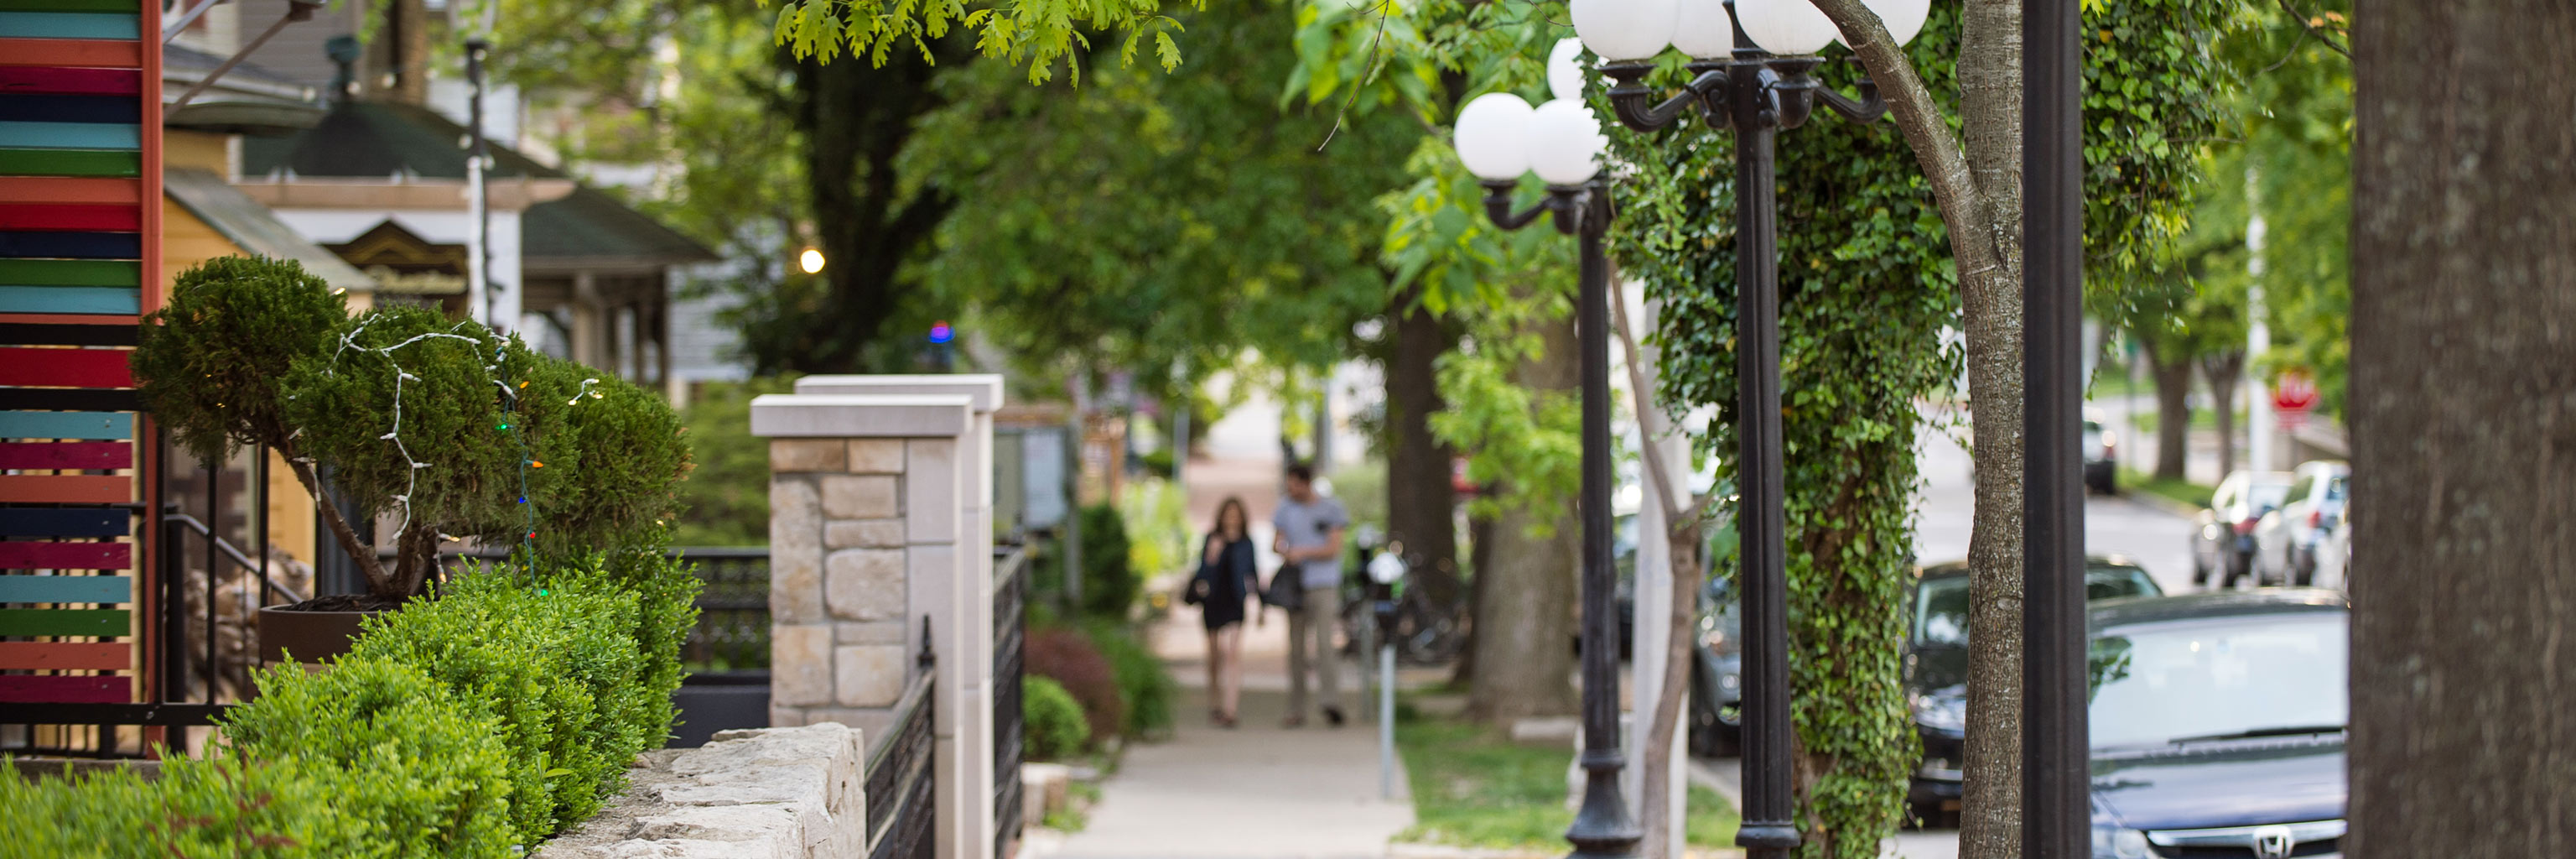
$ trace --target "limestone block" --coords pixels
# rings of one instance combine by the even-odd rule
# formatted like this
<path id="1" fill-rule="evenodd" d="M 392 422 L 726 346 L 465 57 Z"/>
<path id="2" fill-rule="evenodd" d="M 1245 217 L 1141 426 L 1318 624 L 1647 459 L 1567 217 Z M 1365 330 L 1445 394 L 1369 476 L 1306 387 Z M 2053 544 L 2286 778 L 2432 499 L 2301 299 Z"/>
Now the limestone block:
<path id="1" fill-rule="evenodd" d="M 826 597 L 831 614 L 835 619 L 860 621 L 882 621 L 902 618 L 906 603 L 905 553 L 898 549 L 849 549 L 832 552 L 826 559 Z"/>
<path id="2" fill-rule="evenodd" d="M 821 478 L 822 509 L 831 519 L 874 519 L 895 517 L 902 514 L 895 477 L 882 475 L 828 475 Z"/>
<path id="3" fill-rule="evenodd" d="M 899 519 L 874 519 L 876 520 L 830 521 L 824 527 L 824 547 L 831 549 L 860 548 L 898 548 L 904 545 L 903 521 Z"/>
<path id="4" fill-rule="evenodd" d="M 861 732 L 838 724 L 826 723 L 803 727 L 725 731 L 706 747 L 645 756 L 646 766 L 630 772 L 630 787 L 595 815 L 546 845 L 538 855 L 544 859 L 860 859 L 865 855 L 864 747 Z"/>
<path id="5" fill-rule="evenodd" d="M 957 445 L 953 438 L 917 438 L 906 440 L 905 506 L 908 540 L 914 543 L 959 541 L 961 532 L 959 511 L 965 476 L 960 472 Z"/>
<path id="6" fill-rule="evenodd" d="M 904 445 L 901 439 L 850 439 L 846 446 L 846 470 L 851 473 L 862 474 L 900 474 L 904 466 Z"/>
<path id="7" fill-rule="evenodd" d="M 838 622 L 834 624 L 835 643 L 840 645 L 863 644 L 905 644 L 911 628 L 900 619 L 875 622 Z"/>
<path id="8" fill-rule="evenodd" d="M 808 478 L 773 478 L 770 494 L 772 511 L 770 558 L 771 586 L 771 609 L 775 623 L 811 623 L 826 620 L 822 568 L 822 513 L 817 488 Z"/>
<path id="9" fill-rule="evenodd" d="M 800 472 L 837 472 L 845 470 L 847 446 L 838 440 L 818 439 L 773 439 L 770 450 L 770 466 L 773 473 Z"/>
<path id="10" fill-rule="evenodd" d="M 1047 813 L 1068 810 L 1071 770 L 1064 765 L 1034 762 L 1022 763 L 1023 801 L 1024 826 L 1032 828 L 1042 825 L 1044 817 Z"/>
<path id="11" fill-rule="evenodd" d="M 822 705 L 832 702 L 834 682 L 832 628 L 827 624 L 782 624 L 773 624 L 772 643 L 772 698 L 774 703 L 790 705 Z"/>
<path id="12" fill-rule="evenodd" d="M 853 707 L 890 707 L 899 700 L 907 683 L 904 646 L 898 645 L 853 645 L 835 647 L 836 678 L 834 699 L 841 705 Z"/>

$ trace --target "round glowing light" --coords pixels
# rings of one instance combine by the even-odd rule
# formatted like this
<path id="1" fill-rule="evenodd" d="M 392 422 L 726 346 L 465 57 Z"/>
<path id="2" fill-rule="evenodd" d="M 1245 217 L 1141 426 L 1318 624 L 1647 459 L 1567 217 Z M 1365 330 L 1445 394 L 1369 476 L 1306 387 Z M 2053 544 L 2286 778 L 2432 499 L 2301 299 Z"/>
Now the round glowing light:
<path id="1" fill-rule="evenodd" d="M 1515 179 L 1530 168 L 1527 143 L 1528 123 L 1533 111 L 1530 105 L 1518 95 L 1506 92 L 1483 94 L 1470 102 L 1459 112 L 1453 137 L 1460 157 L 1470 172 L 1484 179 L 1495 180 Z"/>
<path id="2" fill-rule="evenodd" d="M 942 344 L 950 342 L 953 338 L 954 334 L 952 327 L 946 321 L 942 320 L 934 323 L 930 330 L 929 341 L 935 344 Z"/>
<path id="3" fill-rule="evenodd" d="M 1738 0 L 1734 10 L 1737 22 L 1758 46 L 1771 54 L 1785 56 L 1813 54 L 1837 40 L 1839 33 L 1832 21 L 1807 0 Z"/>
<path id="4" fill-rule="evenodd" d="M 819 249 L 807 248 L 800 253 L 798 260 L 800 269 L 807 274 L 817 274 L 825 267 L 825 257 Z"/>
<path id="5" fill-rule="evenodd" d="M 1568 13 L 1581 41 L 1596 54 L 1611 60 L 1633 60 L 1652 58 L 1671 43 L 1678 7 L 1676 0 L 1571 0 Z"/>

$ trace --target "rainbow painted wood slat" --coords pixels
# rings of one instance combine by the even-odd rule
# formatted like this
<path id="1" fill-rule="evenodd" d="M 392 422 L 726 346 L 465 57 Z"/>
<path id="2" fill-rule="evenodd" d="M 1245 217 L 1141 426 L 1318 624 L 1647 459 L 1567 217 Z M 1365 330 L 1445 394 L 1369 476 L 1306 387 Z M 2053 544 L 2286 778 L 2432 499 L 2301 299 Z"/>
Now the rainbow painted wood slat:
<path id="1" fill-rule="evenodd" d="M 0 317 L 0 467 L 0 501 L 0 637 L 85 639 L 0 642 L 0 671 L 75 672 L 0 676 L 0 702 L 121 704 L 152 693 L 134 672 L 154 664 L 155 586 L 137 572 L 154 555 L 151 528 L 138 529 L 128 506 L 159 479 L 152 460 L 140 455 L 134 384 L 128 363 L 137 317 L 159 306 L 161 89 L 159 0 L 0 0 Z"/>

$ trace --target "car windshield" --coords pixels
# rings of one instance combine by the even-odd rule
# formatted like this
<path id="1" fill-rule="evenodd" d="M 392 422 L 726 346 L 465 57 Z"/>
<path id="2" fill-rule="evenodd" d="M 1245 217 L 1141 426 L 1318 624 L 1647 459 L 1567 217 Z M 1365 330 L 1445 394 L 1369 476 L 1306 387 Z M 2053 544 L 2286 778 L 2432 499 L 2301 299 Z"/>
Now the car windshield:
<path id="1" fill-rule="evenodd" d="M 1915 644 L 1964 646 L 1968 642 L 1969 578 L 1963 574 L 1925 578 L 1917 588 L 1913 629 Z M 2162 590 L 2143 569 L 2125 564 L 2097 564 L 2088 565 L 2086 577 L 2086 600 L 2162 595 Z"/>
<path id="2" fill-rule="evenodd" d="M 2111 630 L 2092 639 L 2089 661 L 2091 745 L 2096 748 L 2166 744 L 2180 741 L 2341 729 L 2347 718 L 2347 616 L 2340 612 L 2305 612 L 2155 624 Z"/>
<path id="3" fill-rule="evenodd" d="M 2292 487 L 2287 483 L 2258 483 L 2248 486 L 2246 505 L 2253 509 L 2277 509 L 2284 505 Z"/>

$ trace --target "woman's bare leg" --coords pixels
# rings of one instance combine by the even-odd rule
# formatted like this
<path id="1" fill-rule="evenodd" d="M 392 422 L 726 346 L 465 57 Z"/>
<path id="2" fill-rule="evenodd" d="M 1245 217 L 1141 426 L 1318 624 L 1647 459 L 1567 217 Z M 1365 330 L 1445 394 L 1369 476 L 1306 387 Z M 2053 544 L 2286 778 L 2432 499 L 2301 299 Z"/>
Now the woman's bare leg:
<path id="1" fill-rule="evenodd" d="M 1217 633 L 1223 653 L 1221 660 L 1221 709 L 1230 721 L 1239 715 L 1239 703 L 1243 672 L 1241 662 L 1241 653 L 1243 630 L 1241 622 L 1229 625 Z"/>
<path id="2" fill-rule="evenodd" d="M 1224 630 L 1207 630 L 1208 653 L 1207 664 L 1207 696 L 1212 721 L 1221 721 L 1227 710 L 1223 702 L 1221 684 L 1224 661 Z"/>

